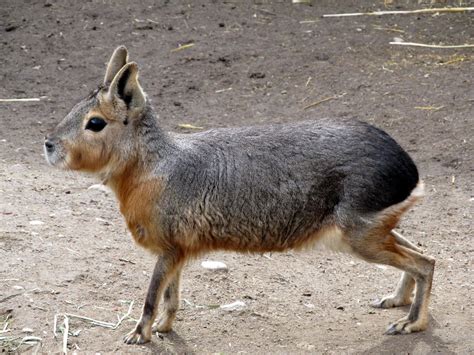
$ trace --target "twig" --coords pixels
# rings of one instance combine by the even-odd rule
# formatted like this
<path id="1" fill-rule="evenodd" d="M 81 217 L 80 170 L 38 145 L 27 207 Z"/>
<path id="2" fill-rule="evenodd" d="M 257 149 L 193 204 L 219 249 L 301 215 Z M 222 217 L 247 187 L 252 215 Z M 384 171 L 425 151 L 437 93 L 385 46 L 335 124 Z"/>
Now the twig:
<path id="1" fill-rule="evenodd" d="M 346 95 L 346 93 L 342 93 L 342 94 L 332 96 L 319 100 L 308 105 L 302 108 L 305 110 L 318 105 L 324 102 L 329 101 L 335 99 L 337 99 Z"/>
<path id="2" fill-rule="evenodd" d="M 55 314 L 53 324 L 53 335 L 55 339 L 57 336 L 57 321 L 59 314 Z"/>
<path id="3" fill-rule="evenodd" d="M 64 318 L 64 322 L 63 339 L 63 353 L 66 354 L 67 354 L 67 344 L 69 329 L 69 319 L 65 314 Z"/>
<path id="4" fill-rule="evenodd" d="M 21 292 L 4 297 L 5 298 L 0 299 L 0 303 L 4 302 L 15 297 L 32 292 L 36 291 L 40 291 L 39 290 L 38 288 L 36 288 L 29 290 L 25 290 L 22 292 Z"/>
<path id="5" fill-rule="evenodd" d="M 0 334 L 2 334 L 10 331 L 9 327 L 8 329 L 9 324 L 9 320 L 11 317 L 11 312 L 10 315 L 9 313 L 5 319 L 5 323 L 2 331 L 0 331 Z"/>
<path id="6" fill-rule="evenodd" d="M 35 102 L 40 101 L 40 98 L 13 98 L 9 99 L 0 99 L 0 102 Z"/>
<path id="7" fill-rule="evenodd" d="M 54 317 L 53 332 L 54 338 L 57 338 L 57 327 L 58 319 L 61 315 L 65 318 L 63 320 L 64 328 L 62 329 L 63 335 L 63 346 L 62 350 L 64 354 L 67 354 L 67 343 L 69 332 L 69 319 L 74 318 L 89 322 L 93 325 L 108 328 L 114 330 L 118 328 L 121 324 L 131 313 L 134 302 L 135 301 L 131 301 L 127 312 L 123 316 L 118 318 L 118 320 L 115 324 L 113 323 L 100 321 L 95 319 L 83 316 L 67 313 L 60 314 L 56 314 Z M 76 337 L 78 334 L 77 332 L 71 334 Z"/>
<path id="8" fill-rule="evenodd" d="M 229 88 L 216 90 L 215 93 L 219 93 L 227 91 L 231 91 L 232 89 L 231 87 Z"/>
<path id="9" fill-rule="evenodd" d="M 46 311 L 44 312 L 49 311 L 47 309 L 42 307 L 37 306 L 33 306 L 30 308 L 35 309 L 39 309 L 37 310 Z"/>
<path id="10" fill-rule="evenodd" d="M 259 8 L 256 9 L 256 10 L 261 12 L 266 13 L 273 16 L 277 16 L 277 14 L 268 10 Z"/>
<path id="11" fill-rule="evenodd" d="M 117 259 L 120 261 L 127 262 L 131 264 L 136 264 L 136 262 L 126 259 L 122 258 Z"/>
<path id="12" fill-rule="evenodd" d="M 432 106 L 416 106 L 414 107 L 415 109 L 431 111 L 436 111 L 440 110 L 446 106 L 443 105 L 438 107 Z"/>
<path id="13" fill-rule="evenodd" d="M 191 124 L 183 123 L 184 124 L 180 124 L 176 125 L 180 128 L 187 129 L 191 129 L 200 130 L 204 128 L 202 127 L 195 126 Z"/>
<path id="14" fill-rule="evenodd" d="M 474 11 L 474 7 L 457 7 L 455 8 L 432 8 L 412 10 L 396 11 L 379 11 L 371 12 L 351 13 L 329 14 L 322 15 L 323 18 L 330 17 L 341 17 L 362 16 L 366 15 L 371 16 L 391 15 L 396 14 L 414 14 L 427 13 L 450 12 L 461 12 Z"/>
<path id="15" fill-rule="evenodd" d="M 406 32 L 402 30 L 397 28 L 393 28 L 377 26 L 374 26 L 374 29 L 377 30 L 382 30 L 394 32 L 400 33 L 404 33 Z"/>
<path id="16" fill-rule="evenodd" d="M 27 291 L 23 292 L 22 292 L 10 295 L 5 297 L 1 299 L 0 298 L 0 303 L 4 302 L 8 300 L 23 294 Z"/>
<path id="17" fill-rule="evenodd" d="M 272 255 L 268 255 L 265 253 L 263 253 L 262 256 L 270 260 L 273 260 L 271 256 Z"/>
<path id="18" fill-rule="evenodd" d="M 183 301 L 188 305 L 192 307 L 196 306 L 191 302 L 188 300 L 183 298 Z"/>
<path id="19" fill-rule="evenodd" d="M 436 45 L 419 43 L 409 42 L 390 42 L 391 45 L 413 46 L 419 47 L 434 48 L 443 48 L 447 49 L 452 48 L 450 49 L 457 48 L 474 48 L 474 44 L 454 45 Z"/>
<path id="20" fill-rule="evenodd" d="M 37 343 L 41 343 L 42 342 L 42 338 L 34 336 L 26 336 L 22 338 L 19 344 L 16 348 L 15 350 L 17 350 L 21 345 L 25 344 L 29 344 L 29 345 Z"/>
<path id="21" fill-rule="evenodd" d="M 62 314 L 66 317 L 74 318 L 82 320 L 87 321 L 94 325 L 113 329 L 114 325 L 113 323 L 105 322 L 101 321 L 91 318 L 74 314 L 66 313 L 64 314 Z"/>
<path id="22" fill-rule="evenodd" d="M 185 49 L 192 47 L 196 44 L 193 43 L 188 43 L 190 44 L 181 45 L 178 47 L 171 50 L 171 52 L 175 52 Z"/>
<path id="23" fill-rule="evenodd" d="M 130 315 L 134 302 L 135 301 L 131 301 L 129 308 L 126 314 L 120 318 L 113 329 L 117 329 L 125 318 L 126 318 Z"/>
<path id="24" fill-rule="evenodd" d="M 455 56 L 454 58 L 447 61 L 443 63 L 439 63 L 437 64 L 441 66 L 445 65 L 448 65 L 460 62 L 463 62 L 469 60 L 466 56 Z"/>
<path id="25" fill-rule="evenodd" d="M 114 330 L 120 326 L 124 319 L 128 317 L 131 313 L 134 302 L 135 301 L 131 301 L 127 313 L 120 317 L 118 321 L 114 324 L 115 323 L 106 322 L 94 319 L 89 317 L 68 313 L 56 314 L 54 318 L 53 333 L 56 338 L 57 334 L 57 320 L 60 315 L 66 318 L 74 318 L 85 321 L 89 322 L 93 325 L 111 329 Z"/>

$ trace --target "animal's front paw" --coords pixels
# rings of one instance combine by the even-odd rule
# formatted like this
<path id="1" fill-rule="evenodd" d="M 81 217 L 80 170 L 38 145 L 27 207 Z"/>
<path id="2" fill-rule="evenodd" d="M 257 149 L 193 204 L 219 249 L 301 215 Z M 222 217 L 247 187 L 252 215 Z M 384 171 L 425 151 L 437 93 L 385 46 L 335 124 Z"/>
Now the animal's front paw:
<path id="1" fill-rule="evenodd" d="M 385 334 L 389 335 L 393 335 L 408 334 L 414 332 L 422 331 L 427 328 L 428 322 L 421 319 L 414 321 L 408 319 L 408 317 L 404 317 L 389 326 Z"/>
<path id="2" fill-rule="evenodd" d="M 135 329 L 126 335 L 125 335 L 123 339 L 126 344 L 143 344 L 150 341 L 151 337 L 151 334 L 145 334 L 142 327 L 138 324 Z"/>

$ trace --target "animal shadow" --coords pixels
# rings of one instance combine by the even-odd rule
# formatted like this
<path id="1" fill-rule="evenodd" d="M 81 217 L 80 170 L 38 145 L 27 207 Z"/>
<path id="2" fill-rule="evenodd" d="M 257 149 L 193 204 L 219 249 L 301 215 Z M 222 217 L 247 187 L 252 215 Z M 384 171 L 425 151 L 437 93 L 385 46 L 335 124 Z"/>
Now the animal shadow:
<path id="1" fill-rule="evenodd" d="M 433 333 L 433 330 L 440 327 L 438 322 L 430 315 L 430 324 L 427 330 L 422 332 L 399 336 L 395 336 L 387 335 L 383 337 L 383 341 L 375 346 L 360 353 L 361 354 L 427 354 L 440 353 L 448 355 L 455 355 L 456 353 L 449 349 L 448 345 L 438 336 Z"/>

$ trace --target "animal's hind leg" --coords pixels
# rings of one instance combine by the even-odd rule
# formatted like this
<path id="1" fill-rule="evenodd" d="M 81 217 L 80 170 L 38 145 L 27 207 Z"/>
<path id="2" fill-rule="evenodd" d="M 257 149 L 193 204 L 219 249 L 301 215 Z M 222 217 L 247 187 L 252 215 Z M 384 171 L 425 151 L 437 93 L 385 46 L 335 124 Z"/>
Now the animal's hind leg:
<path id="1" fill-rule="evenodd" d="M 422 250 L 409 241 L 398 232 L 394 230 L 391 230 L 390 233 L 395 239 L 397 243 L 405 247 L 413 250 L 418 252 L 422 254 L 423 253 Z"/>
<path id="2" fill-rule="evenodd" d="M 403 272 L 401 277 L 397 285 L 396 289 L 394 293 L 374 302 L 371 306 L 378 308 L 388 308 L 402 306 L 407 305 L 412 303 L 412 295 L 415 285 L 415 281 L 411 275 L 407 272 Z M 406 239 L 399 233 L 394 230 L 391 230 L 390 233 L 395 239 L 397 243 L 403 246 L 416 251 L 422 253 L 420 249 Z"/>
<path id="3" fill-rule="evenodd" d="M 412 294 L 415 287 L 415 281 L 413 277 L 407 272 L 403 272 L 401 277 L 393 294 L 388 295 L 372 303 L 372 306 L 376 308 L 389 308 L 402 306 L 407 305 L 412 303 Z"/>
<path id="4" fill-rule="evenodd" d="M 428 322 L 428 305 L 431 288 L 434 269 L 434 259 L 426 256 L 416 251 L 399 244 L 394 236 L 388 232 L 391 230 L 382 226 L 381 228 L 374 228 L 366 232 L 362 235 L 356 235 L 350 238 L 350 243 L 354 251 L 362 258 L 370 262 L 391 265 L 403 271 L 412 277 L 416 284 L 416 290 L 415 297 L 408 315 L 394 323 L 387 329 L 387 334 L 404 334 L 423 330 L 427 328 Z M 402 281 L 406 283 L 410 279 L 407 277 L 402 277 Z M 402 289 L 406 290 L 410 287 L 406 285 L 401 285 Z"/>

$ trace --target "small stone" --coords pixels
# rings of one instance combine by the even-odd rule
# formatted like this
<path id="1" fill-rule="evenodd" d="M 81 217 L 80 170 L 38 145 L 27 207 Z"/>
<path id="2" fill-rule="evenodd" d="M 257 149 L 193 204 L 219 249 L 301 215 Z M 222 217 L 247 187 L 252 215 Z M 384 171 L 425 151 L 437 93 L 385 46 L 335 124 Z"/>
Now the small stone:
<path id="1" fill-rule="evenodd" d="M 28 333 L 29 334 L 33 333 L 33 329 L 29 328 L 26 328 L 26 327 L 22 329 L 23 334 L 24 333 Z"/>
<path id="2" fill-rule="evenodd" d="M 266 74 L 261 72 L 254 72 L 249 74 L 249 78 L 254 79 L 261 79 L 265 78 Z"/>
<path id="3" fill-rule="evenodd" d="M 222 262 L 217 261 L 205 260 L 207 261 L 203 261 L 201 264 L 202 267 L 208 270 L 216 270 L 214 271 L 222 270 L 226 270 L 228 269 L 226 264 Z"/>
<path id="4" fill-rule="evenodd" d="M 107 193 L 107 194 L 110 193 L 110 189 L 105 186 L 106 185 L 100 184 L 95 184 L 90 186 L 89 185 L 88 190 L 89 190 L 93 189 L 101 191 Z"/>

